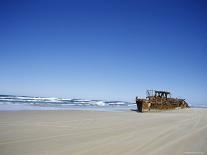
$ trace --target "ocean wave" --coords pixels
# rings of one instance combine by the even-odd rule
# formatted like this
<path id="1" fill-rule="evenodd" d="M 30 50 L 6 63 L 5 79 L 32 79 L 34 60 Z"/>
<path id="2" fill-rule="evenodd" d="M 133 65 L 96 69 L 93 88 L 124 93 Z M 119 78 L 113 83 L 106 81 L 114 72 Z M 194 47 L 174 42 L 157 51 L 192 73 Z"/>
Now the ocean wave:
<path id="1" fill-rule="evenodd" d="M 78 105 L 76 106 L 98 106 L 102 107 L 109 106 L 130 106 L 132 103 L 120 101 L 109 101 L 97 100 L 79 99 L 64 98 L 48 97 L 36 97 L 22 96 L 18 96 L 0 95 L 0 103 L 3 104 L 21 104 L 40 105 L 49 105 L 47 106 L 56 105 L 54 106 L 62 105 L 67 106 L 65 105 L 72 106 Z"/>

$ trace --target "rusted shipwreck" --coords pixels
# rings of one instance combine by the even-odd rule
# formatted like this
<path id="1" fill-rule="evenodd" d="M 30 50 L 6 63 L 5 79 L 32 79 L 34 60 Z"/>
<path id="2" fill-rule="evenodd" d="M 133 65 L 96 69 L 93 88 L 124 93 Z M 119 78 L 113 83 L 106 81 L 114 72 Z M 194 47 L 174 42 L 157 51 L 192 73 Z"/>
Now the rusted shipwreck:
<path id="1" fill-rule="evenodd" d="M 137 108 L 139 112 L 147 112 L 151 110 L 156 111 L 164 110 L 168 110 L 172 109 L 181 108 L 181 109 L 189 107 L 185 99 L 173 98 L 171 98 L 171 93 L 166 91 L 148 90 L 146 92 L 146 99 L 141 99 L 137 97 L 136 96 L 136 100 Z"/>

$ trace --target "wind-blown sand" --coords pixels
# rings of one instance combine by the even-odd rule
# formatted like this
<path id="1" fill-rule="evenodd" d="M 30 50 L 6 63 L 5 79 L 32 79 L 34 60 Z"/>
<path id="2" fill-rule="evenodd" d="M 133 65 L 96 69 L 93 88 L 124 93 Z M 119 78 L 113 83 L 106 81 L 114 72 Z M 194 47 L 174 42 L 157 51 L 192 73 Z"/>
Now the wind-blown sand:
<path id="1" fill-rule="evenodd" d="M 141 154 L 173 155 L 178 154 L 207 154 L 207 109 L 184 109 L 184 110 L 156 113 L 138 113 L 133 111 L 123 112 L 107 112 L 85 111 L 28 111 L 6 112 L 0 112 L 0 155 L 61 155 L 63 154 L 68 155 L 84 154 L 91 155 L 106 155 L 132 154 L 130 155 Z"/>

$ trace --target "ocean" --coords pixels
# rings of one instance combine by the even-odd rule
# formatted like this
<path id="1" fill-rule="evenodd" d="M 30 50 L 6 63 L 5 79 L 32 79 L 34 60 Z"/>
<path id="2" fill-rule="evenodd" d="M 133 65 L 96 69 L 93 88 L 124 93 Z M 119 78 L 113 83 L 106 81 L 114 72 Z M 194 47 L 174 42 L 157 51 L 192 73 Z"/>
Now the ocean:
<path id="1" fill-rule="evenodd" d="M 109 101 L 97 100 L 77 99 L 64 98 L 46 97 L 36 97 L 24 96 L 4 95 L 0 95 L 0 111 L 10 111 L 31 110 L 85 110 L 106 111 L 124 111 L 129 110 L 136 109 L 136 105 L 133 103 L 121 101 Z"/>

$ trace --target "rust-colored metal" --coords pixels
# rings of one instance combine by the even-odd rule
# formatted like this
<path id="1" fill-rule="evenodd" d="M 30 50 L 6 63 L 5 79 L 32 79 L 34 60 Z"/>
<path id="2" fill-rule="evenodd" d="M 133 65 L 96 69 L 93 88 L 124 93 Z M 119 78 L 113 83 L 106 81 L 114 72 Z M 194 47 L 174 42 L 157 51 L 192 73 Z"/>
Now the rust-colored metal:
<path id="1" fill-rule="evenodd" d="M 166 91 L 165 91 L 147 90 L 147 92 L 146 99 L 138 99 L 140 98 L 136 97 L 136 102 L 138 111 L 141 112 L 147 112 L 151 110 L 167 110 L 172 109 L 181 108 L 181 109 L 189 107 L 185 99 L 171 98 L 171 93 Z"/>

